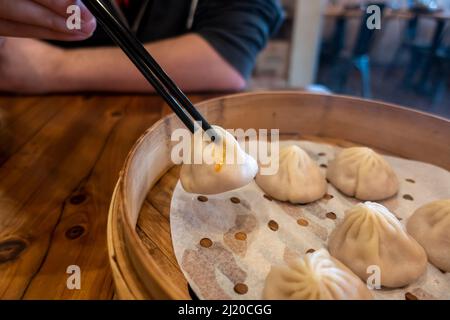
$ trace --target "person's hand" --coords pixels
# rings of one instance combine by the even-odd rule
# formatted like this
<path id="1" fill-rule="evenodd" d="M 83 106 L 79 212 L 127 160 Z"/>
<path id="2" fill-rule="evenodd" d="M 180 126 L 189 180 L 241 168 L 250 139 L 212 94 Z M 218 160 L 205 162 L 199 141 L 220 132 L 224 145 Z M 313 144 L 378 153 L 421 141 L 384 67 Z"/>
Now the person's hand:
<path id="1" fill-rule="evenodd" d="M 64 66 L 64 50 L 41 41 L 21 38 L 5 38 L 3 44 L 0 45 L 0 92 L 29 93 L 39 94 L 57 90 L 61 84 L 57 76 L 59 71 Z"/>
<path id="2" fill-rule="evenodd" d="M 96 27 L 96 20 L 80 0 L 0 0 L 0 37 L 24 37 L 55 40 L 73 41 L 86 39 L 93 33 Z M 80 9 L 81 23 L 81 30 L 69 30 L 66 23 L 69 16 L 66 9 L 72 5 L 78 5 Z"/>

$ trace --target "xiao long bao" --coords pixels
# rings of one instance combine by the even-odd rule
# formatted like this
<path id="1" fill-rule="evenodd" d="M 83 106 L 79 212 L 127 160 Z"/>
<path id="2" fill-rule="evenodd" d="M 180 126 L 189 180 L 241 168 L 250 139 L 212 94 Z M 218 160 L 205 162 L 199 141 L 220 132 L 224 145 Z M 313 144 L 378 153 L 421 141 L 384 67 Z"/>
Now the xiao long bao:
<path id="1" fill-rule="evenodd" d="M 319 167 L 309 156 L 303 149 L 295 145 L 291 145 L 280 149 L 279 157 L 274 157 L 273 161 L 279 161 L 279 165 L 277 173 L 273 175 L 263 175 L 259 173 L 256 177 L 256 182 L 261 189 L 269 195 L 274 198 L 281 201 L 288 201 L 292 203 L 307 203 L 315 201 L 323 197 L 327 189 L 327 182 Z"/>
<path id="2" fill-rule="evenodd" d="M 180 180 L 184 190 L 191 193 L 204 194 L 216 194 L 221 193 L 242 187 L 250 183 L 254 178 L 258 171 L 258 166 L 256 161 L 242 149 L 234 137 L 228 132 L 222 128 L 217 126 L 213 126 L 220 138 L 215 140 L 217 142 L 205 141 L 192 137 L 191 164 L 183 163 L 180 174 Z M 205 162 L 198 164 L 194 163 L 195 156 L 201 160 L 204 153 L 208 153 L 213 161 L 210 163 Z M 234 151 L 228 153 L 227 150 Z"/>
<path id="3" fill-rule="evenodd" d="M 376 203 L 366 202 L 357 205 L 346 212 L 343 222 L 337 226 L 330 236 L 328 246 L 330 254 L 346 265 L 362 279 L 366 281 L 369 275 L 368 266 L 379 266 L 381 274 L 381 285 L 393 288 L 401 287 L 411 283 L 417 279 L 426 271 L 427 259 L 425 251 L 410 235 L 406 233 L 399 221 L 386 207 Z"/>
<path id="4" fill-rule="evenodd" d="M 371 149 L 366 147 L 354 147 L 345 149 L 338 154 L 334 160 L 329 163 L 327 173 L 327 177 L 331 184 L 346 195 L 362 200 L 369 200 L 373 201 L 385 199 L 395 195 L 398 191 L 399 187 L 399 183 L 396 174 L 384 158 Z"/>
<path id="5" fill-rule="evenodd" d="M 450 199 L 431 202 L 417 209 L 407 223 L 407 231 L 424 247 L 430 261 L 434 265 L 443 271 L 450 272 Z"/>
<path id="6" fill-rule="evenodd" d="M 366 285 L 351 271 L 341 263 L 329 255 L 325 249 L 321 249 L 311 254 L 308 254 L 303 257 L 293 261 L 287 266 L 273 266 L 269 274 L 266 279 L 265 286 L 262 298 L 272 300 L 367 300 L 372 299 L 372 295 Z"/>

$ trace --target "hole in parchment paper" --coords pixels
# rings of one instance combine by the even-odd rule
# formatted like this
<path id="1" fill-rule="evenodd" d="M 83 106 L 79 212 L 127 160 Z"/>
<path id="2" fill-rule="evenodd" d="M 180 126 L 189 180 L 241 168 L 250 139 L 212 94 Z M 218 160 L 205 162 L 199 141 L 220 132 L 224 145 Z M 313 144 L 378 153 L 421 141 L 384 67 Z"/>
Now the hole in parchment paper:
<path id="1" fill-rule="evenodd" d="M 234 287 L 234 291 L 237 293 L 242 295 L 247 293 L 248 292 L 248 288 L 246 284 L 242 283 L 237 283 Z"/>
<path id="2" fill-rule="evenodd" d="M 301 218 L 297 220 L 297 222 L 300 226 L 304 226 L 305 227 L 309 225 L 309 222 L 305 219 Z"/>
<path id="3" fill-rule="evenodd" d="M 207 248 L 211 247 L 213 243 L 211 239 L 207 238 L 204 238 L 200 240 L 200 245 L 205 248 Z"/>
<path id="4" fill-rule="evenodd" d="M 276 221 L 272 220 L 271 219 L 268 223 L 268 227 L 273 231 L 277 231 L 279 227 L 278 223 Z"/>
<path id="5" fill-rule="evenodd" d="M 333 212 L 328 212 L 327 214 L 326 212 L 326 217 L 332 220 L 336 220 L 337 218 L 336 214 Z"/>
<path id="6" fill-rule="evenodd" d="M 234 236 L 236 240 L 244 241 L 248 238 L 247 237 L 246 233 L 242 232 L 236 232 Z"/>
<path id="7" fill-rule="evenodd" d="M 410 183 L 413 183 L 414 185 L 415 181 L 415 180 L 408 178 L 404 180 L 408 182 Z"/>
<path id="8" fill-rule="evenodd" d="M 320 167 L 325 168 L 329 167 L 325 164 L 320 164 Z"/>
<path id="9" fill-rule="evenodd" d="M 231 202 L 235 204 L 239 204 L 241 202 L 239 198 L 235 197 L 231 197 L 230 200 Z"/>
<path id="10" fill-rule="evenodd" d="M 415 200 L 414 199 L 411 195 L 407 194 L 405 194 L 404 196 L 403 194 L 403 199 L 411 201 Z"/>
<path id="11" fill-rule="evenodd" d="M 322 152 L 318 153 L 318 156 L 326 156 L 326 153 Z"/>
<path id="12" fill-rule="evenodd" d="M 330 200 L 334 198 L 334 196 L 332 195 L 327 193 L 327 194 L 324 195 L 323 199 L 328 200 Z"/>
<path id="13" fill-rule="evenodd" d="M 314 253 L 316 250 L 311 248 L 312 249 L 309 249 L 305 252 L 308 254 Z"/>
<path id="14" fill-rule="evenodd" d="M 205 196 L 201 196 L 203 195 L 197 197 L 197 199 L 198 201 L 203 202 L 207 202 L 208 200 L 209 199 Z"/>
<path id="15" fill-rule="evenodd" d="M 416 297 L 418 296 L 416 296 L 410 292 L 406 292 L 405 295 L 405 300 L 420 300 Z"/>

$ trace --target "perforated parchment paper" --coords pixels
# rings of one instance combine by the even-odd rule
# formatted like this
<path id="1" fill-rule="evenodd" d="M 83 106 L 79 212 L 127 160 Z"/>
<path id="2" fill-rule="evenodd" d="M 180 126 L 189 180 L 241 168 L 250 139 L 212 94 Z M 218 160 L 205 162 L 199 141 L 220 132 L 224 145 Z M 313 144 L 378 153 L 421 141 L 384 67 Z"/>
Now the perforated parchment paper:
<path id="1" fill-rule="evenodd" d="M 360 201 L 344 196 L 329 184 L 327 194 L 322 200 L 306 205 L 294 205 L 274 200 L 267 196 L 254 182 L 243 188 L 215 196 L 201 197 L 186 193 L 178 182 L 171 201 L 170 221 L 173 245 L 177 260 L 186 278 L 197 295 L 201 299 L 261 299 L 266 276 L 272 265 L 284 264 L 291 259 L 304 255 L 307 251 L 327 247 L 328 237 L 331 232 L 342 219 L 346 210 Z M 415 210 L 424 204 L 437 199 L 450 198 L 450 172 L 429 164 L 392 157 L 384 156 L 392 166 L 400 179 L 400 191 L 397 196 L 386 201 L 378 202 L 389 208 L 401 221 L 403 226 Z M 419 299 L 450 299 L 450 273 L 444 273 L 429 263 L 426 273 L 414 283 L 406 287 L 398 289 L 384 289 L 372 291 L 376 299 L 405 299 L 405 294 L 409 292 Z M 341 148 L 307 141 L 283 141 L 281 145 L 296 144 L 302 147 L 323 169 Z"/>

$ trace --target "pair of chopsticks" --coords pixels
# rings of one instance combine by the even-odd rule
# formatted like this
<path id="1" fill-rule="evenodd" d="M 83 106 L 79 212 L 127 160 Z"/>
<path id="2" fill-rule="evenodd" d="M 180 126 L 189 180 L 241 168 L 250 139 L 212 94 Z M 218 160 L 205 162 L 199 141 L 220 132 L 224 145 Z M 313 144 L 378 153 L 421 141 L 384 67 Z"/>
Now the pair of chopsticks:
<path id="1" fill-rule="evenodd" d="M 103 27 L 105 31 L 118 45 L 125 53 L 159 94 L 171 108 L 178 117 L 193 134 L 198 127 L 197 123 L 201 123 L 202 129 L 208 133 L 213 141 L 218 137 L 211 126 L 182 91 L 165 72 L 137 38 L 116 16 L 108 5 L 104 3 L 104 0 L 82 0 L 86 6 L 96 18 L 99 24 Z"/>

